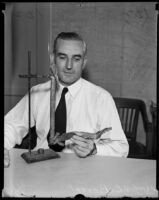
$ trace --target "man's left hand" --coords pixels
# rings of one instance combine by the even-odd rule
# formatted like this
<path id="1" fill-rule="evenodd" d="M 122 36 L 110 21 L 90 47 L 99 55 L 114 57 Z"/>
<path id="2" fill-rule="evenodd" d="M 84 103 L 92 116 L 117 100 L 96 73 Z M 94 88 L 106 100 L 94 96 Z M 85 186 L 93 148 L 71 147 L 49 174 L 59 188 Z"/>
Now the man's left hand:
<path id="1" fill-rule="evenodd" d="M 71 141 L 72 139 L 73 144 L 73 148 L 75 152 L 78 155 L 76 156 L 82 157 L 83 157 L 83 158 L 96 153 L 96 146 L 93 140 L 91 139 L 85 139 L 83 136 L 82 138 L 83 132 L 75 132 L 75 134 L 72 138 Z"/>

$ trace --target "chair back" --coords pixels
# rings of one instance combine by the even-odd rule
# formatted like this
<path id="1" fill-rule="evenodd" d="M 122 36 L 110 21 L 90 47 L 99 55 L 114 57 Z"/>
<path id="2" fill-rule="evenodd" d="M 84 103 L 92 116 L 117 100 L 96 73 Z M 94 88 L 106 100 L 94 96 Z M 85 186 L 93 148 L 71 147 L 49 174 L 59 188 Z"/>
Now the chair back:
<path id="1" fill-rule="evenodd" d="M 151 134 L 149 133 L 153 131 L 152 130 L 152 124 L 149 122 L 145 104 L 144 101 L 143 101 L 139 99 L 132 99 L 128 98 L 114 97 L 114 99 L 119 115 L 121 121 L 122 127 L 125 133 L 129 143 L 130 142 L 136 143 L 137 131 L 139 116 L 140 113 L 143 121 L 144 128 L 146 135 L 146 144 L 147 152 L 150 152 L 152 147 L 151 141 L 153 140 L 149 137 L 152 137 L 152 132 Z"/>

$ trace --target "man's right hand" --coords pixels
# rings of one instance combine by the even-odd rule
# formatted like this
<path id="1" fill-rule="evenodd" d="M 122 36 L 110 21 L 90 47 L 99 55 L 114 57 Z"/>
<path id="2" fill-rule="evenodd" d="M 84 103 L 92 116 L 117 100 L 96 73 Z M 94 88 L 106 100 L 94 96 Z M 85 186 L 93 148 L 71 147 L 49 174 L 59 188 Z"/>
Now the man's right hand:
<path id="1" fill-rule="evenodd" d="M 10 163 L 10 162 L 9 149 L 8 151 L 5 147 L 4 149 L 4 165 L 5 169 L 7 167 L 9 167 Z"/>

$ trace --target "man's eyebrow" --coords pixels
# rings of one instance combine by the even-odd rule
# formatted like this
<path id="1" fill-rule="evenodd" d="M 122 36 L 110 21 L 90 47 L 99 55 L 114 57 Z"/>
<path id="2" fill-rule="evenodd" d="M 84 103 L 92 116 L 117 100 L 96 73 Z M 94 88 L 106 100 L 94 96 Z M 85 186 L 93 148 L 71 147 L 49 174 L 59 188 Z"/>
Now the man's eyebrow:
<path id="1" fill-rule="evenodd" d="M 77 57 L 81 58 L 83 56 L 80 54 L 76 54 L 74 55 L 73 56 L 73 57 Z"/>
<path id="2" fill-rule="evenodd" d="M 57 55 L 60 56 L 67 56 L 67 54 L 60 52 L 58 52 Z M 74 54 L 73 57 L 77 57 L 82 58 L 82 55 L 80 54 Z"/>
<path id="3" fill-rule="evenodd" d="M 64 53 L 58 52 L 57 55 L 62 56 L 60 55 L 66 56 L 66 54 Z"/>

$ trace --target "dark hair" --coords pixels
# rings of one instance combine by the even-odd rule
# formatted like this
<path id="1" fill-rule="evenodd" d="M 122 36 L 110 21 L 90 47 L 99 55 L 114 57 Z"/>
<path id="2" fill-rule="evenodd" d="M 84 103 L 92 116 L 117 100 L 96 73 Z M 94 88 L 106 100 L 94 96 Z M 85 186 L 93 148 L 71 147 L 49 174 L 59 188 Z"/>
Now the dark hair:
<path id="1" fill-rule="evenodd" d="M 83 43 L 84 49 L 84 55 L 86 55 L 87 49 L 86 43 L 85 42 L 80 35 L 75 32 L 62 32 L 58 34 L 54 41 L 53 49 L 53 53 L 56 53 L 56 49 L 57 41 L 58 39 L 69 40 L 74 40 L 81 41 Z"/>

